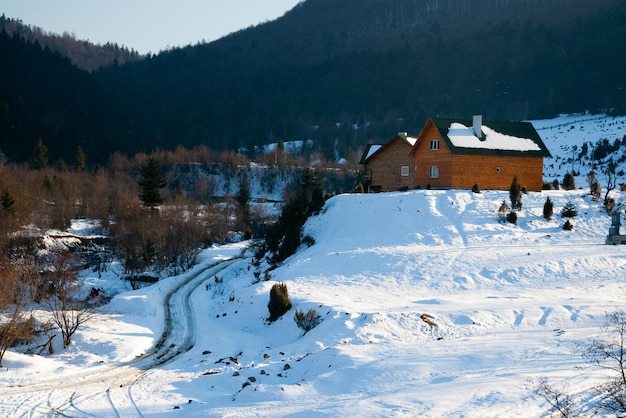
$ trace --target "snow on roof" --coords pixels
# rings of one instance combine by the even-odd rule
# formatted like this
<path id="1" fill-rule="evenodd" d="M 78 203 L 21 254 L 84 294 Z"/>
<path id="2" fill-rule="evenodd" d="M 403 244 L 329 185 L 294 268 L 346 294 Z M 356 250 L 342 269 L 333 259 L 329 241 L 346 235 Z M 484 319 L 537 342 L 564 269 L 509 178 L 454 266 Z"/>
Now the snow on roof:
<path id="1" fill-rule="evenodd" d="M 416 144 L 417 139 L 416 137 L 412 137 L 406 136 L 405 138 L 408 143 L 412 146 Z"/>
<path id="2" fill-rule="evenodd" d="M 520 138 L 500 133 L 484 125 L 481 126 L 484 137 L 480 139 L 476 136 L 472 127 L 468 127 L 458 122 L 454 122 L 449 125 L 448 136 L 454 147 L 468 148 L 502 150 L 515 151 L 540 151 L 541 149 L 537 143 L 528 138 Z"/>
<path id="3" fill-rule="evenodd" d="M 370 146 L 367 154 L 364 159 L 366 159 L 373 155 L 373 154 L 381 148 L 382 148 L 382 145 L 376 144 L 374 144 Z"/>

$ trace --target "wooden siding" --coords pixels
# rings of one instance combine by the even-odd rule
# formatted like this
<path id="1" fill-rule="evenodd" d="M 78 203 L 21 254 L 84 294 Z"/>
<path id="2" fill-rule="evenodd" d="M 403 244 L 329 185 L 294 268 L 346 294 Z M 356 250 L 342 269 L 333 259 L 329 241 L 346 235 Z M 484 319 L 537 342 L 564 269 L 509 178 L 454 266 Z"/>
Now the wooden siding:
<path id="1" fill-rule="evenodd" d="M 475 183 L 482 189 L 490 189 L 509 190 L 514 176 L 518 177 L 519 184 L 526 187 L 530 191 L 541 191 L 543 181 L 543 157 L 505 156 L 470 154 L 453 154 L 441 136 L 435 125 L 429 120 L 420 134 L 414 148 L 412 149 L 416 170 L 414 187 L 452 188 L 471 189 Z M 438 166 L 439 172 L 439 178 L 430 178 L 430 166 Z M 439 139 L 439 150 L 430 150 L 430 143 L 432 139 Z"/>
<path id="2" fill-rule="evenodd" d="M 481 189 L 490 189 L 509 190 L 514 176 L 518 176 L 518 183 L 530 191 L 541 191 L 543 181 L 543 157 L 506 157 L 471 155 L 453 155 L 453 169 L 450 187 L 469 189 L 476 183 Z"/>
<path id="3" fill-rule="evenodd" d="M 394 191 L 402 187 L 414 188 L 415 180 L 415 161 L 413 157 L 409 155 L 411 148 L 410 144 L 400 137 L 397 137 L 391 140 L 373 155 L 370 158 L 365 166 L 368 178 L 370 190 L 365 191 Z M 409 166 L 409 176 L 401 176 L 401 166 Z"/>
<path id="4" fill-rule="evenodd" d="M 448 188 L 452 183 L 452 172 L 453 156 L 434 125 L 429 121 L 422 131 L 414 148 L 415 154 L 415 158 L 414 163 L 416 168 L 415 181 L 414 187 L 419 187 Z M 438 166 L 439 177 L 435 178 L 430 178 L 430 166 Z M 439 150 L 430 150 L 430 142 L 435 139 L 439 141 Z"/>

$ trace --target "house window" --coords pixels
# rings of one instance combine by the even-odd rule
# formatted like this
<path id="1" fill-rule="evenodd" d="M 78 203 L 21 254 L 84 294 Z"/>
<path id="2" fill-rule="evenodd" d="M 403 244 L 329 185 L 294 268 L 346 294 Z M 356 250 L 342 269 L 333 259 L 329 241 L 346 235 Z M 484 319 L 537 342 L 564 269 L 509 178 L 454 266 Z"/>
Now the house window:
<path id="1" fill-rule="evenodd" d="M 408 176 L 409 176 L 409 166 L 401 166 L 401 176 L 405 177 Z"/>
<path id="2" fill-rule="evenodd" d="M 430 141 L 430 150 L 439 150 L 439 141 L 438 139 L 434 139 Z"/>
<path id="3" fill-rule="evenodd" d="M 429 169 L 429 178 L 437 178 L 439 177 L 439 173 L 438 166 L 430 166 Z"/>
<path id="4" fill-rule="evenodd" d="M 499 174 L 500 174 L 501 170 L 500 167 L 496 167 L 496 173 Z"/>

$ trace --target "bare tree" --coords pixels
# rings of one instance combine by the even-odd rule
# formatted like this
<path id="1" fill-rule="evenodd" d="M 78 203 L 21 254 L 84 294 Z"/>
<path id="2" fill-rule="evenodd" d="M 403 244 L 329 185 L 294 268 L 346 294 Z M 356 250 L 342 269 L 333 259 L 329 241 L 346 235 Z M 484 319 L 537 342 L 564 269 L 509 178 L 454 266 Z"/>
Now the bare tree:
<path id="1" fill-rule="evenodd" d="M 604 197 L 605 207 L 607 206 L 607 202 L 609 202 L 609 193 L 616 188 L 617 181 L 616 174 L 616 164 L 610 159 L 603 168 L 602 166 L 602 170 L 606 177 L 606 184 L 607 184 L 605 196 Z"/>
<path id="2" fill-rule="evenodd" d="M 78 269 L 75 257 L 68 253 L 59 253 L 56 258 L 53 269 L 49 274 L 53 295 L 49 300 L 53 321 L 58 327 L 61 333 L 64 349 L 71 343 L 72 337 L 77 330 L 79 326 L 89 321 L 94 315 L 93 307 L 89 305 L 86 301 L 79 298 L 80 294 L 80 284 L 76 279 Z"/>
<path id="3" fill-rule="evenodd" d="M 33 285 L 37 272 L 33 265 L 25 260 L 21 260 L 12 264 L 4 263 L 0 268 L 0 367 L 2 367 L 2 361 L 7 350 L 19 340 L 29 338 L 34 328 L 34 320 L 32 316 L 31 306 L 33 290 Z"/>
<path id="4" fill-rule="evenodd" d="M 535 393 L 546 401 L 549 406 L 548 415 L 552 417 L 570 418 L 577 415 L 574 411 L 577 409 L 572 398 L 568 393 L 555 388 L 548 383 L 547 379 L 542 379 L 535 391 Z"/>
<path id="5" fill-rule="evenodd" d="M 592 340 L 584 349 L 583 356 L 590 364 L 608 371 L 609 379 L 605 382 L 595 387 L 594 391 L 600 400 L 597 407 L 603 411 L 620 416 L 626 416 L 626 312 L 620 311 L 607 314 L 604 326 L 605 338 Z"/>
<path id="6" fill-rule="evenodd" d="M 626 312 L 620 311 L 607 314 L 605 323 L 602 328 L 604 336 L 592 340 L 587 343 L 578 345 L 578 351 L 590 366 L 605 370 L 608 379 L 584 392 L 585 400 L 577 403 L 574 398 L 564 390 L 559 390 L 548 384 L 546 379 L 541 380 L 534 392 L 546 401 L 549 406 L 548 412 L 549 416 L 570 417 L 589 415 L 626 417 Z M 594 399 L 593 405 L 589 400 Z"/>

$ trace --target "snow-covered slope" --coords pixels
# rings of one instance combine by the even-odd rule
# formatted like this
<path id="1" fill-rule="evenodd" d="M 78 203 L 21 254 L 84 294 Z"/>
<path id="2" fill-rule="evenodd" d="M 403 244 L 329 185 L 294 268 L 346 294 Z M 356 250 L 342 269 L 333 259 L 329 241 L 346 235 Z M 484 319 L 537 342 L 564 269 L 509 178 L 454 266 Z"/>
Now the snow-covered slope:
<path id="1" fill-rule="evenodd" d="M 577 172 L 576 185 L 586 187 L 586 176 L 590 170 L 595 169 L 604 188 L 605 182 L 601 167 L 609 158 L 617 163 L 618 183 L 626 182 L 626 140 L 626 117 L 610 117 L 602 114 L 596 115 L 584 114 L 582 115 L 565 115 L 552 119 L 532 121 L 533 125 L 552 154 L 553 158 L 544 160 L 544 180 L 552 182 L 555 178 L 562 182 L 563 177 L 566 172 Z M 616 140 L 624 142 L 620 147 L 600 160 L 593 160 L 593 150 L 604 140 L 613 145 Z"/>
<path id="2" fill-rule="evenodd" d="M 0 371 L 0 416 L 252 416 L 466 416 L 540 416 L 546 405 L 531 393 L 540 378 L 548 377 L 557 387 L 567 381 L 570 392 L 579 393 L 602 378 L 592 369 L 582 373 L 574 367 L 585 363 L 574 351 L 574 344 L 599 335 L 605 312 L 623 309 L 626 246 L 604 246 L 611 218 L 581 190 L 525 194 L 517 225 L 498 223 L 497 210 L 508 192 L 433 191 L 418 190 L 401 193 L 337 196 L 327 201 L 322 213 L 308 220 L 304 232 L 316 241 L 270 273 L 270 280 L 255 283 L 254 273 L 266 267 L 254 265 L 249 257 L 234 261 L 219 272 L 208 267 L 216 262 L 239 255 L 245 244 L 213 248 L 203 252 L 198 267 L 182 276 L 165 279 L 149 288 L 117 295 L 100 316 L 79 330 L 72 346 L 49 357 L 7 352 L 4 370 Z M 170 347 L 181 352 L 167 363 L 146 371 L 151 347 L 165 328 L 163 302 L 181 282 L 190 284 L 188 308 L 171 308 L 169 325 L 194 329 L 190 351 L 172 342 Z M 270 287 L 279 281 L 286 284 L 294 308 L 273 324 L 266 321 Z M 294 312 L 314 309 L 323 321 L 306 335 L 294 323 Z M 579 208 L 573 231 L 563 231 L 559 210 L 570 200 Z M 546 197 L 553 199 L 556 216 L 549 222 L 540 217 Z"/>

